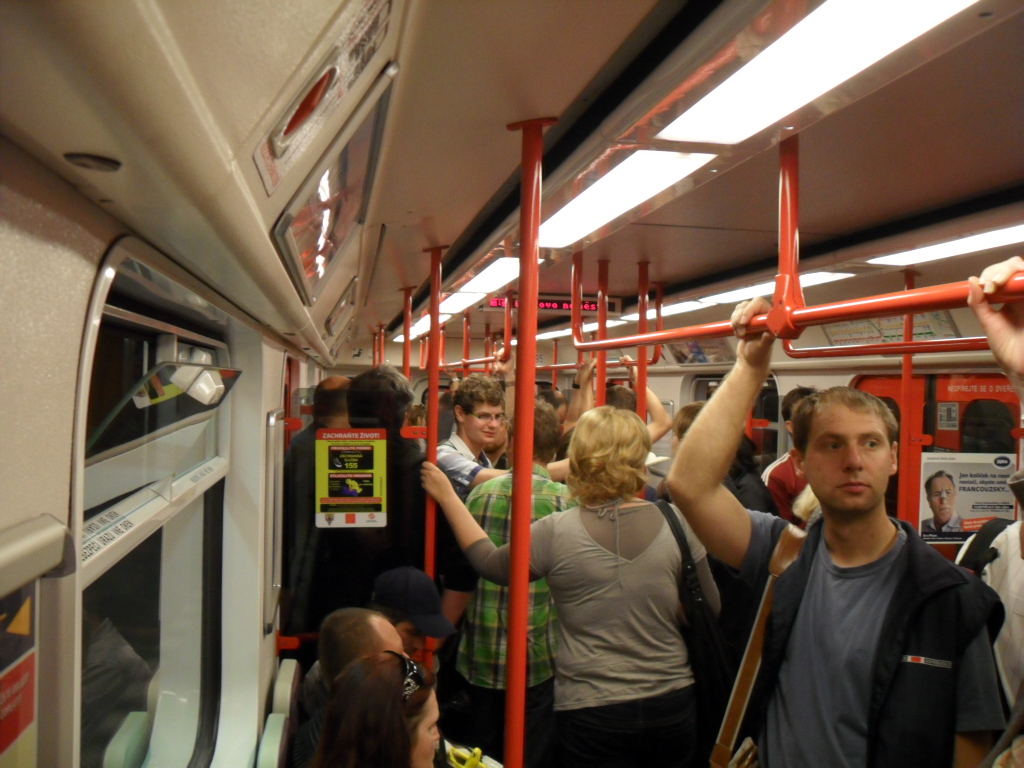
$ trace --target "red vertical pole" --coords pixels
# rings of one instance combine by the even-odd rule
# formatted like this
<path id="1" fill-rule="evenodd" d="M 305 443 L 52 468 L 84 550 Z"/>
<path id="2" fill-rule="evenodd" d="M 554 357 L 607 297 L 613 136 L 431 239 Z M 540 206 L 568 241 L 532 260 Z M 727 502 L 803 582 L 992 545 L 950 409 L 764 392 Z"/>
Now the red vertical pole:
<path id="1" fill-rule="evenodd" d="M 558 363 L 558 338 L 552 340 L 552 366 L 556 366 Z M 552 387 L 557 390 L 557 385 L 558 373 L 556 368 L 552 368 Z"/>
<path id="2" fill-rule="evenodd" d="M 637 346 L 637 413 L 646 424 L 647 418 L 647 402 L 648 362 L 646 346 Z M 649 263 L 645 261 L 638 264 L 638 278 L 639 282 L 638 299 L 638 334 L 646 334 L 648 330 L 648 323 L 647 316 L 649 301 Z"/>
<path id="3" fill-rule="evenodd" d="M 484 357 L 493 357 L 493 340 L 491 336 L 491 327 L 489 322 L 485 322 L 484 349 Z M 485 371 L 487 375 L 490 375 L 492 367 L 492 363 L 488 361 L 485 365 Z"/>
<path id="4" fill-rule="evenodd" d="M 900 519 L 910 522 L 917 517 L 911 515 L 910 502 L 912 496 L 912 474 L 910 470 L 911 436 L 913 418 L 913 354 L 903 354 L 902 359 L 900 397 L 900 423 L 898 460 L 900 479 L 897 496 L 897 515 Z M 903 341 L 913 341 L 913 312 L 904 315 Z M 905 290 L 912 290 L 915 285 L 915 273 L 908 269 L 905 273 Z"/>
<path id="5" fill-rule="evenodd" d="M 516 379 L 515 404 L 516 426 L 513 437 L 513 486 L 511 520 L 511 572 L 508 617 L 507 686 L 504 765 L 508 768 L 522 768 L 524 757 L 525 715 L 529 594 L 530 525 L 532 516 L 532 476 L 534 395 L 536 368 L 536 344 L 539 259 L 538 237 L 541 211 L 543 128 L 555 121 L 549 119 L 538 119 L 510 125 L 509 130 L 522 129 L 522 169 L 520 219 L 520 270 L 518 282 L 519 311 L 517 317 Z"/>
<path id="6" fill-rule="evenodd" d="M 583 295 L 582 284 L 582 262 L 583 256 L 582 252 L 578 251 L 573 253 L 571 271 L 572 277 L 571 284 L 572 288 L 571 301 L 571 321 L 574 328 L 581 327 L 582 319 L 582 299 Z M 580 368 L 584 364 L 585 354 L 581 349 L 577 354 L 577 361 Z"/>
<path id="7" fill-rule="evenodd" d="M 412 342 L 410 338 L 412 322 L 412 296 L 413 288 L 407 287 L 402 289 L 404 293 L 403 318 L 403 374 L 407 379 L 411 379 L 411 346 Z"/>
<path id="8" fill-rule="evenodd" d="M 426 455 L 428 461 L 436 464 L 438 439 L 440 361 L 441 347 L 441 330 L 439 322 L 442 278 L 441 257 L 443 246 L 425 249 L 431 256 L 430 275 L 430 300 L 429 304 L 430 322 L 427 366 L 428 370 L 427 448 Z M 424 570 L 432 579 L 435 575 L 436 521 L 437 510 L 435 501 L 428 496 L 425 520 Z"/>
<path id="9" fill-rule="evenodd" d="M 792 310 L 804 307 L 803 295 L 799 280 L 799 145 L 798 136 L 792 136 L 779 144 L 780 160 L 779 205 L 779 272 L 776 278 L 772 309 L 768 317 L 769 328 L 781 338 L 797 338 L 800 334 L 793 324 L 791 317 Z"/>
<path id="10" fill-rule="evenodd" d="M 608 284 L 609 264 L 608 260 L 601 260 L 597 263 L 599 268 L 598 283 L 598 318 L 597 337 L 599 341 L 607 338 L 608 295 L 607 297 Z M 596 382 L 596 397 L 595 402 L 598 407 L 606 404 L 607 371 L 607 352 L 603 350 L 597 353 Z"/>
<path id="11" fill-rule="evenodd" d="M 386 340 L 384 326 L 380 325 L 378 329 L 378 338 L 379 352 L 378 356 L 380 365 L 386 364 Z"/>
<path id="12" fill-rule="evenodd" d="M 441 324 L 439 331 L 439 365 L 444 365 L 446 361 L 446 324 Z"/>
<path id="13" fill-rule="evenodd" d="M 470 313 L 466 310 L 463 317 L 463 361 L 470 359 Z M 462 370 L 463 379 L 469 375 L 469 367 L 464 362 Z"/>

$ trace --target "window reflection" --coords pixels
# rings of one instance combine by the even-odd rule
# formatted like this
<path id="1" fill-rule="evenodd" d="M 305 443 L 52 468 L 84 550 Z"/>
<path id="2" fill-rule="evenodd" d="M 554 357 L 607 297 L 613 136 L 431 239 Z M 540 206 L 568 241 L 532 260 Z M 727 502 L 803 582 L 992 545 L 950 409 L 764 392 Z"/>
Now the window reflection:
<path id="1" fill-rule="evenodd" d="M 160 634 L 159 609 L 162 531 L 157 531 L 83 591 L 82 635 L 83 659 L 81 703 L 81 768 L 101 768 L 106 750 L 121 728 L 134 726 L 148 728 L 149 717 L 126 721 L 130 713 L 146 713 L 149 685 L 160 662 Z"/>

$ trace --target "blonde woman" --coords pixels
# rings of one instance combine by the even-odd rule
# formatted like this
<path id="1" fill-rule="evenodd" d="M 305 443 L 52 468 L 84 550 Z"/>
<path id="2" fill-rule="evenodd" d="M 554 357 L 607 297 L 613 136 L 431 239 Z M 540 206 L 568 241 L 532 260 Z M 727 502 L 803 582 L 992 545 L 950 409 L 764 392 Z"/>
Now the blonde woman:
<path id="1" fill-rule="evenodd" d="M 648 430 L 636 414 L 606 406 L 590 410 L 579 420 L 569 450 L 570 470 L 568 486 L 580 506 L 539 520 L 531 525 L 531 579 L 546 578 L 559 614 L 559 645 L 556 660 L 555 704 L 563 765 L 596 768 L 660 765 L 682 768 L 690 764 L 694 741 L 694 711 L 693 676 L 679 626 L 678 588 L 682 554 L 658 506 L 639 499 L 645 483 L 645 460 L 651 448 Z M 509 546 L 496 547 L 465 508 L 445 476 L 429 462 L 422 469 L 424 486 L 445 511 L 458 541 L 476 570 L 485 578 L 500 584 L 509 583 Z M 717 611 L 718 595 L 707 564 L 705 550 L 681 517 L 707 598 Z"/>

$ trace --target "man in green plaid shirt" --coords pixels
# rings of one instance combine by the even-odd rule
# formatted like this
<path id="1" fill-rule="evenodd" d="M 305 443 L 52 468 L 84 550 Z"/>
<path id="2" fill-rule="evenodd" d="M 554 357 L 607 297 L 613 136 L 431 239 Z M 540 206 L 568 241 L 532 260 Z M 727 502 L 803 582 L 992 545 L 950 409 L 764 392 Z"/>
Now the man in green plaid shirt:
<path id="1" fill-rule="evenodd" d="M 472 746 L 480 746 L 487 755 L 503 761 L 506 670 L 508 588 L 480 579 L 465 615 L 456 669 L 470 682 L 469 738 Z M 551 764 L 554 748 L 554 665 L 557 631 L 555 610 L 546 581 L 540 580 L 531 583 L 529 613 L 525 758 L 526 768 L 545 768 Z M 559 445 L 560 431 L 557 416 L 549 403 L 537 402 L 534 417 L 533 522 L 576 505 L 569 500 L 566 486 L 552 480 L 545 466 L 553 459 Z M 496 545 L 501 546 L 510 540 L 512 477 L 510 473 L 485 482 L 472 490 L 466 501 L 469 510 Z M 513 426 L 509 425 L 509 446 Z"/>

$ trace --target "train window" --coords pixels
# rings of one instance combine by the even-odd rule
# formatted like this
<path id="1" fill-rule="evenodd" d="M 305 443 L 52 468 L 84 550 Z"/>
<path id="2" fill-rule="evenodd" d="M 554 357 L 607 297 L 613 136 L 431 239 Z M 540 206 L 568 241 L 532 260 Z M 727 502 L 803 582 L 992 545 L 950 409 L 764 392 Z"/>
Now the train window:
<path id="1" fill-rule="evenodd" d="M 965 409 L 961 429 L 961 451 L 967 453 L 1006 453 L 1011 454 L 1016 452 L 1016 443 L 1011 432 L 1015 425 L 1010 409 L 1006 404 L 995 400 L 976 400 L 969 403 Z"/>
<path id="2" fill-rule="evenodd" d="M 219 699 L 219 615 L 222 488 L 218 485 L 180 511 L 83 590 L 81 717 L 81 766 L 87 768 L 116 764 L 128 746 L 148 743 L 149 763 L 187 765 L 195 750 L 212 746 L 209 726 L 203 728 L 204 717 Z"/>
<path id="3" fill-rule="evenodd" d="M 153 676 L 160 667 L 160 573 L 163 532 L 158 530 L 82 592 L 82 768 L 101 768 L 108 747 L 128 720 L 128 727 L 143 718 L 145 728 L 149 728 L 149 690 Z"/>
<path id="4" fill-rule="evenodd" d="M 239 371 L 211 366 L 166 363 L 149 370 L 134 382 L 87 439 L 86 456 L 91 458 L 108 450 L 131 443 L 215 409 L 238 380 Z M 99 388 L 108 382 L 96 381 Z"/>

